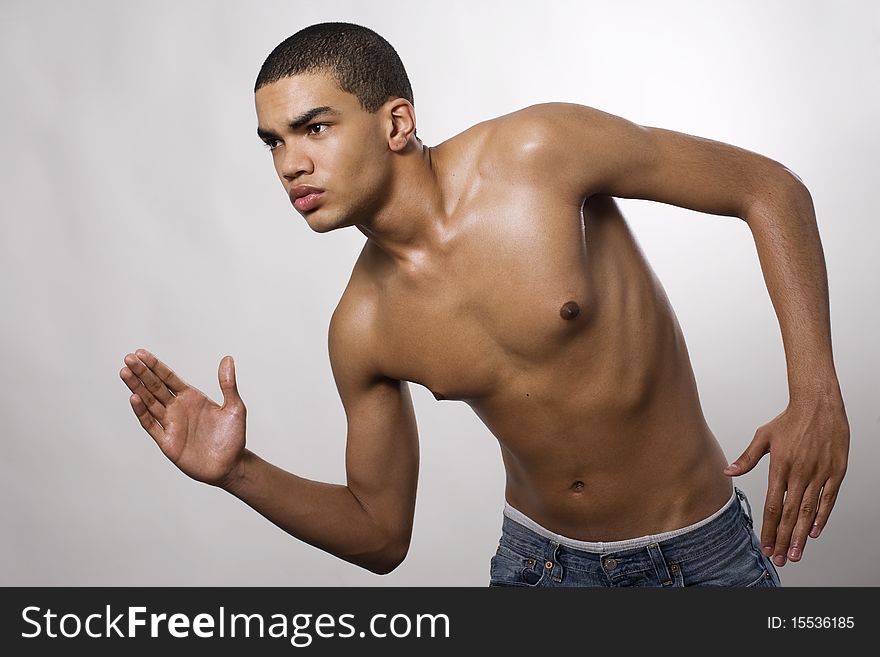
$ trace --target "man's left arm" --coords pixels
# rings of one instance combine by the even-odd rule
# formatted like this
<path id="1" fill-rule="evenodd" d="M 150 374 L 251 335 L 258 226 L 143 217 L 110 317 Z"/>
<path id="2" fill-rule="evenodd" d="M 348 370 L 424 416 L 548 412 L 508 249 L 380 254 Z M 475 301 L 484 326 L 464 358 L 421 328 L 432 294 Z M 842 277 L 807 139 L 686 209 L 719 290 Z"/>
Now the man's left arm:
<path id="1" fill-rule="evenodd" d="M 768 490 L 764 511 L 761 544 L 777 565 L 801 559 L 807 536 L 816 538 L 826 524 L 846 471 L 849 447 L 849 427 L 832 356 L 826 268 L 811 195 L 800 179 L 783 165 L 771 159 L 736 146 L 668 130 L 641 126 L 593 108 L 567 103 L 550 103 L 529 108 L 519 113 L 531 136 L 527 151 L 539 160 L 537 170 L 549 172 L 573 199 L 599 194 L 658 201 L 710 214 L 740 217 L 752 232 L 766 285 L 781 328 L 788 375 L 789 405 L 780 415 L 758 429 L 742 455 L 723 471 L 730 476 L 746 474 L 770 451 Z"/>
<path id="2" fill-rule="evenodd" d="M 782 332 L 789 387 L 789 404 L 781 414 L 760 428 L 745 451 L 725 470 L 725 474 L 736 476 L 750 471 L 764 454 L 771 451 L 770 468 L 761 539 L 764 553 L 781 566 L 787 558 L 797 562 L 802 556 L 807 536 L 817 537 L 827 522 L 846 470 L 849 446 L 849 427 L 832 356 L 828 292 L 826 269 L 811 196 L 805 186 L 790 173 L 769 178 L 747 208 L 743 218 L 751 229 L 764 277 Z"/>

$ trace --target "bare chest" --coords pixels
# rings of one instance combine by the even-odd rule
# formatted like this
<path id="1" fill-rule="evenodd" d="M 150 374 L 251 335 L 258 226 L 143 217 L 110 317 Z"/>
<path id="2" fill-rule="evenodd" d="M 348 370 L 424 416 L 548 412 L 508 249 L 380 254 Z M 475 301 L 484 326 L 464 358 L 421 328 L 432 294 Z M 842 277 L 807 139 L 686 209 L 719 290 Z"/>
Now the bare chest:
<path id="1" fill-rule="evenodd" d="M 444 257 L 411 277 L 403 277 L 390 281 L 382 294 L 379 327 L 383 340 L 383 362 L 387 364 L 389 375 L 424 385 L 439 399 L 471 400 L 490 394 L 518 375 L 552 365 L 569 354 L 575 341 L 582 340 L 591 323 L 593 298 L 580 216 L 569 217 L 568 221 L 541 222 L 540 217 L 527 212 L 505 217 L 503 228 L 490 219 L 457 239 Z M 576 227 L 560 231 L 558 226 Z"/>

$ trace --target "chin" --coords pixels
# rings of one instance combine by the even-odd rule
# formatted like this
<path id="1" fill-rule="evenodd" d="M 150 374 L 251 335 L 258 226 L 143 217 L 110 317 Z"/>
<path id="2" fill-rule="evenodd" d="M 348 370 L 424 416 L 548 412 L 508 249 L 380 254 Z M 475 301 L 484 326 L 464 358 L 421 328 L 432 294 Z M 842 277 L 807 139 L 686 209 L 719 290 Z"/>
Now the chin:
<path id="1" fill-rule="evenodd" d="M 326 233 L 338 228 L 338 226 L 332 225 L 317 225 L 310 223 L 309 225 L 312 230 L 317 233 Z"/>
<path id="2" fill-rule="evenodd" d="M 314 232 L 321 233 L 326 233 L 349 225 L 338 217 L 330 216 L 321 213 L 322 208 L 319 208 L 304 217 L 309 226 Z"/>

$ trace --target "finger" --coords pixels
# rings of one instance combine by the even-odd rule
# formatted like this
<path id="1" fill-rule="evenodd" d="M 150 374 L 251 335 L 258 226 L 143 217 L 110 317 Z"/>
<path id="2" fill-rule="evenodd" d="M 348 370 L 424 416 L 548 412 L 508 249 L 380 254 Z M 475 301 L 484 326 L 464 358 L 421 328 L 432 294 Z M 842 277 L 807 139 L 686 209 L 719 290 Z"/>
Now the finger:
<path id="1" fill-rule="evenodd" d="M 136 354 L 127 354 L 124 360 L 130 369 L 142 380 L 146 387 L 153 395 L 157 399 L 163 404 L 167 405 L 173 400 L 174 396 L 167 386 Z"/>
<path id="2" fill-rule="evenodd" d="M 806 543 L 807 535 L 812 526 L 816 516 L 818 505 L 821 483 L 814 482 L 810 482 L 805 491 L 800 505 L 799 512 L 788 553 L 788 558 L 792 561 L 799 561 L 802 557 Z"/>
<path id="3" fill-rule="evenodd" d="M 231 355 L 224 357 L 221 361 L 218 371 L 219 382 L 224 399 L 223 407 L 233 409 L 245 407 L 242 401 L 237 388 L 234 360 Z"/>
<path id="4" fill-rule="evenodd" d="M 134 412 L 143 427 L 159 446 L 165 441 L 164 429 L 149 412 L 143 401 L 138 395 L 134 394 L 130 397 L 130 402 Z"/>
<path id="5" fill-rule="evenodd" d="M 777 529 L 773 560 L 777 566 L 783 566 L 786 562 L 794 528 L 799 516 L 800 509 L 804 496 L 805 486 L 789 482 L 790 487 L 786 493 L 781 516 L 781 520 Z"/>
<path id="6" fill-rule="evenodd" d="M 150 369 L 175 395 L 186 390 L 189 386 L 181 379 L 176 374 L 171 368 L 150 352 L 144 349 L 138 349 L 135 353 Z"/>
<path id="7" fill-rule="evenodd" d="M 776 543 L 776 535 L 782 512 L 786 485 L 784 474 L 775 467 L 771 456 L 771 463 L 768 481 L 768 490 L 765 502 L 762 524 L 761 543 L 763 552 L 769 559 L 774 553 L 774 547 Z"/>
<path id="8" fill-rule="evenodd" d="M 828 518 L 835 504 L 840 486 L 842 482 L 842 477 L 830 477 L 825 483 L 819 499 L 819 505 L 817 515 L 810 533 L 810 537 L 817 538 L 827 523 Z"/>
<path id="9" fill-rule="evenodd" d="M 735 476 L 744 474 L 753 469 L 760 460 L 769 450 L 769 442 L 763 431 L 758 431 L 743 453 L 734 461 L 724 469 L 724 473 L 731 476 Z"/>
<path id="10" fill-rule="evenodd" d="M 143 384 L 142 380 L 137 377 L 128 367 L 120 369 L 120 376 L 132 392 L 136 394 L 151 414 L 159 420 L 164 421 L 166 413 L 166 409 L 165 405 L 160 403 Z"/>

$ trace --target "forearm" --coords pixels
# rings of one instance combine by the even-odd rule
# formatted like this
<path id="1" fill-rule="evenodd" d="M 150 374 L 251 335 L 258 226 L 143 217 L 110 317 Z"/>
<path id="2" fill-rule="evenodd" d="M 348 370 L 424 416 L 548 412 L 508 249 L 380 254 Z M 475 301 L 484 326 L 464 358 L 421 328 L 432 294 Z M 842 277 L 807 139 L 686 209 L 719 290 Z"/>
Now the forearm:
<path id="1" fill-rule="evenodd" d="M 752 232 L 767 288 L 779 322 L 785 351 L 790 397 L 793 401 L 818 394 L 838 398 L 840 393 L 832 355 L 827 277 L 824 257 L 811 196 L 808 190 L 787 171 L 769 181 L 762 194 L 748 209 L 744 218 Z"/>
<path id="2" fill-rule="evenodd" d="M 268 462 L 246 449 L 235 475 L 223 487 L 282 529 L 293 536 L 340 558 L 377 573 L 389 572 L 395 565 L 396 546 L 374 521 L 347 486 L 309 480 L 290 473 Z"/>

